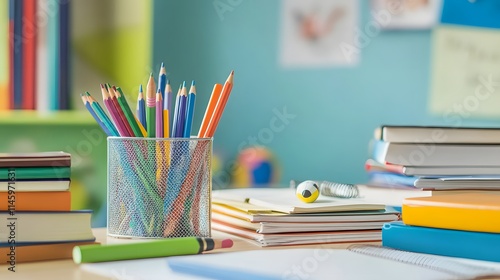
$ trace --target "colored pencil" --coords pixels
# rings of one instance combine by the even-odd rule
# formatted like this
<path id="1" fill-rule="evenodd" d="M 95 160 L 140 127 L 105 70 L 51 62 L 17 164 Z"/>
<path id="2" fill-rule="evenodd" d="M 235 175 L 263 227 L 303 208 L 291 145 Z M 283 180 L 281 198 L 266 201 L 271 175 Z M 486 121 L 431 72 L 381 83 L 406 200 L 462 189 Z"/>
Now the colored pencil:
<path id="1" fill-rule="evenodd" d="M 187 100 L 186 111 L 186 118 L 184 127 L 184 131 L 183 133 L 185 138 L 190 138 L 191 134 L 192 123 L 194 115 L 195 104 L 196 94 L 196 89 L 195 82 L 193 79 L 192 83 Z"/>
<path id="2" fill-rule="evenodd" d="M 199 254 L 206 251 L 210 251 L 216 249 L 231 248 L 234 242 L 230 239 L 219 239 L 196 237 L 179 237 L 177 238 L 171 238 L 146 242 L 122 244 L 92 245 L 75 246 L 73 250 L 73 259 L 76 264 L 85 263 L 89 263 L 137 259 L 165 257 L 171 256 Z"/>
<path id="3" fill-rule="evenodd" d="M 108 92 L 103 84 L 101 84 L 101 91 L 103 99 L 104 104 L 108 111 L 109 115 L 110 115 L 112 120 L 120 135 L 121 136 L 129 136 L 127 131 L 120 117 L 116 111 L 116 109 L 114 105 L 113 105 Z"/>
<path id="4" fill-rule="evenodd" d="M 93 108 L 92 108 L 90 103 L 88 100 L 86 95 L 85 94 L 81 94 L 81 98 L 85 106 L 89 112 L 101 128 L 108 136 L 116 136 L 111 133 L 106 125 L 97 115 Z"/>
<path id="5" fill-rule="evenodd" d="M 156 102 L 155 89 L 156 87 L 155 82 L 153 77 L 153 73 L 151 73 L 146 87 L 146 119 L 147 127 L 146 125 L 147 135 L 149 137 L 155 137 L 155 117 L 156 119 L 155 112 Z"/>
<path id="6" fill-rule="evenodd" d="M 158 81 L 158 88 L 160 91 L 162 96 L 162 100 L 165 99 L 165 89 L 167 80 L 166 75 L 166 68 L 164 67 L 164 63 L 162 63 L 160 69 Z"/>
<path id="7" fill-rule="evenodd" d="M 147 126 L 145 108 L 145 102 L 143 94 L 143 90 L 142 83 L 139 88 L 138 98 L 137 105 L 136 114 L 139 121 L 144 128 L 148 127 Z"/>
<path id="8" fill-rule="evenodd" d="M 224 87 L 220 84 L 215 84 L 213 88 L 212 93 L 209 100 L 199 131 L 198 136 L 200 138 L 205 137 L 205 136 L 208 126 L 211 117 L 215 109 L 218 100 L 222 91 L 222 87 Z"/>
<path id="9" fill-rule="evenodd" d="M 159 138 L 163 138 L 164 134 L 163 127 L 164 129 L 163 122 L 163 104 L 162 95 L 160 89 L 158 89 L 156 96 L 156 137 Z"/>
<path id="10" fill-rule="evenodd" d="M 115 95 L 120 106 L 133 132 L 133 136 L 138 137 L 139 137 L 143 136 L 141 131 L 137 123 L 137 121 L 132 112 L 129 106 L 125 96 L 122 91 L 120 87 L 114 87 L 115 91 Z"/>
<path id="11" fill-rule="evenodd" d="M 115 107 L 116 111 L 120 117 L 129 137 L 133 137 L 136 135 L 135 134 L 128 120 L 122 107 L 119 103 L 118 98 L 117 91 L 115 86 L 112 86 L 112 87 L 108 85 L 107 90 L 108 88 L 108 93 L 113 106 Z"/>
<path id="12" fill-rule="evenodd" d="M 177 127 L 179 111 L 180 107 L 179 107 L 182 84 L 179 87 L 176 97 L 175 107 L 174 109 L 174 113 L 172 121 L 172 126 L 171 137 L 177 137 Z"/>
<path id="13" fill-rule="evenodd" d="M 177 133 L 176 137 L 183 137 L 184 135 L 184 130 L 186 118 L 187 93 L 186 83 L 184 80 L 183 85 L 181 91 L 179 106 L 179 110 L 177 126 L 176 133 Z"/>
<path id="14" fill-rule="evenodd" d="M 139 120 L 138 120 L 137 116 L 134 115 L 134 117 L 141 132 L 142 136 L 143 137 L 147 137 L 147 133 L 146 130 Z"/>
<path id="15" fill-rule="evenodd" d="M 90 93 L 86 92 L 87 99 L 94 111 L 108 128 L 108 129 L 113 135 L 114 136 L 120 136 L 120 134 L 111 120 L 100 105 L 90 94 Z"/>
<path id="16" fill-rule="evenodd" d="M 164 137 L 166 138 L 170 136 L 170 124 L 171 116 L 170 118 L 171 110 L 171 106 L 172 90 L 169 79 L 166 82 L 165 95 L 163 108 L 163 112 L 164 132 Z"/>
<path id="17" fill-rule="evenodd" d="M 208 124 L 207 131 L 203 137 L 213 137 L 215 133 L 217 127 L 224 110 L 225 106 L 227 102 L 232 89 L 234 76 L 234 71 L 232 71 L 228 77 L 224 85 L 220 96 L 217 102 L 216 106 Z"/>

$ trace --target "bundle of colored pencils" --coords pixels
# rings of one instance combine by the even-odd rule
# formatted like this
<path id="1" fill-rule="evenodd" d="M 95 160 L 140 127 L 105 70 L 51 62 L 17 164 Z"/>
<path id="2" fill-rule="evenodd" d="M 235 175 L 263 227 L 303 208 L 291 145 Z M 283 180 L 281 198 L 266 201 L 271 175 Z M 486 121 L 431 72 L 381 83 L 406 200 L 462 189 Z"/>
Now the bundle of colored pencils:
<path id="1" fill-rule="evenodd" d="M 81 95 L 83 103 L 105 133 L 109 136 L 161 138 L 190 138 L 193 123 L 196 95 L 195 81 L 192 82 L 188 93 L 185 81 L 180 85 L 176 96 L 174 108 L 172 108 L 172 88 L 166 74 L 166 70 L 162 62 L 157 86 L 152 72 L 146 86 L 146 92 L 144 97 L 142 84 L 139 88 L 136 115 L 133 114 L 123 93 L 121 88 L 107 84 L 101 84 L 101 93 L 108 115 L 103 109 L 99 103 L 87 92 Z M 197 138 L 209 138 L 213 137 L 232 89 L 234 72 L 232 71 L 224 84 L 215 84 L 198 133 Z"/>

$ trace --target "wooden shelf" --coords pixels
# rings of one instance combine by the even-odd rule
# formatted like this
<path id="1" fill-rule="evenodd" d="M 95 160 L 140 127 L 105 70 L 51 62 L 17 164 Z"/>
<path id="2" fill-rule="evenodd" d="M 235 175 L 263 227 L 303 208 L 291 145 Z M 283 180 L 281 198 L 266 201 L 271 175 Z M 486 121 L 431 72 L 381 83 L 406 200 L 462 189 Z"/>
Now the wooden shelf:
<path id="1" fill-rule="evenodd" d="M 15 110 L 13 111 L 6 111 L 0 112 L 0 125 L 90 125 L 97 124 L 88 111 L 79 110 L 75 111 L 68 110 L 68 111 L 43 112 L 24 110 Z"/>

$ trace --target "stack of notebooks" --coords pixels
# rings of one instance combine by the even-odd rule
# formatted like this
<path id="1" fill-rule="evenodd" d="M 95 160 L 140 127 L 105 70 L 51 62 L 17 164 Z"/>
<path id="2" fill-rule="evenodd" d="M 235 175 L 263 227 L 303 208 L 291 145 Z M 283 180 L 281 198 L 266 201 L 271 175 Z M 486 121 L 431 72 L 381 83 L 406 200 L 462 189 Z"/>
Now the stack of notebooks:
<path id="1" fill-rule="evenodd" d="M 63 152 L 44 152 L 42 153 L 0 154 L 0 220 L 2 225 L 0 229 L 0 262 L 22 262 L 70 258 L 72 247 L 76 245 L 93 243 L 95 239 L 90 227 L 91 217 L 91 211 L 71 211 L 70 175 L 71 163 L 71 155 Z"/>
<path id="2" fill-rule="evenodd" d="M 368 186 L 361 186 L 369 192 L 390 193 L 400 193 L 401 198 L 417 196 L 426 196 L 464 192 L 484 192 L 497 193 L 500 189 L 500 128 L 443 127 L 407 126 L 381 126 L 375 130 L 375 136 L 371 143 L 370 150 L 371 158 L 367 160 L 365 167 L 370 177 Z M 397 204 L 401 205 L 402 200 L 400 198 Z"/>
<path id="3" fill-rule="evenodd" d="M 221 231 L 247 238 L 254 241 L 261 246 L 295 245 L 301 244 L 381 241 L 381 229 L 384 223 L 399 220 L 399 213 L 381 204 L 374 204 L 360 198 L 345 199 L 321 196 L 313 203 L 303 203 L 295 195 L 295 190 L 290 188 L 246 188 L 240 189 L 217 190 L 213 192 L 212 201 L 212 228 Z"/>
<path id="4" fill-rule="evenodd" d="M 500 194 L 471 193 L 467 194 L 449 194 L 438 196 L 408 198 L 404 200 L 402 210 L 402 222 L 393 222 L 385 224 L 382 231 L 382 238 L 383 246 L 413 252 L 474 259 L 488 261 L 500 262 L 500 203 Z"/>

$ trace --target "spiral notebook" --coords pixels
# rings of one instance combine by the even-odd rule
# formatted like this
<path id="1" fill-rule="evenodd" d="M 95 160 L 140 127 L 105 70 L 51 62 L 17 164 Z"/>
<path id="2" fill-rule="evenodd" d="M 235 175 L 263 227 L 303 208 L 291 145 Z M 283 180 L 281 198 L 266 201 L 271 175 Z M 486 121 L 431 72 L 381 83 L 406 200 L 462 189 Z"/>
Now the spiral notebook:
<path id="1" fill-rule="evenodd" d="M 375 274 L 377 279 L 403 279 L 407 280 L 416 279 L 472 279 L 482 276 L 500 276 L 500 263 L 484 262 L 414 253 L 370 245 L 353 245 L 346 250 L 318 249 L 295 249 L 259 250 L 199 256 L 188 256 L 176 257 L 167 259 L 168 266 L 175 272 L 183 273 L 187 275 L 221 280 L 240 279 L 244 280 L 257 279 L 271 280 L 288 279 L 341 279 L 345 280 L 372 279 Z"/>
<path id="2" fill-rule="evenodd" d="M 283 213 L 295 214 L 312 213 L 352 211 L 380 211 L 385 210 L 385 204 L 373 203 L 362 198 L 352 198 L 348 199 L 332 197 L 322 195 L 313 203 L 305 203 L 297 199 L 294 189 L 288 188 L 241 188 L 239 189 L 234 189 L 216 190 L 212 192 L 212 200 L 216 203 L 227 203 L 227 201 L 237 201 L 243 203 L 248 203 L 249 207 L 254 207 L 260 211 L 265 209 Z"/>

